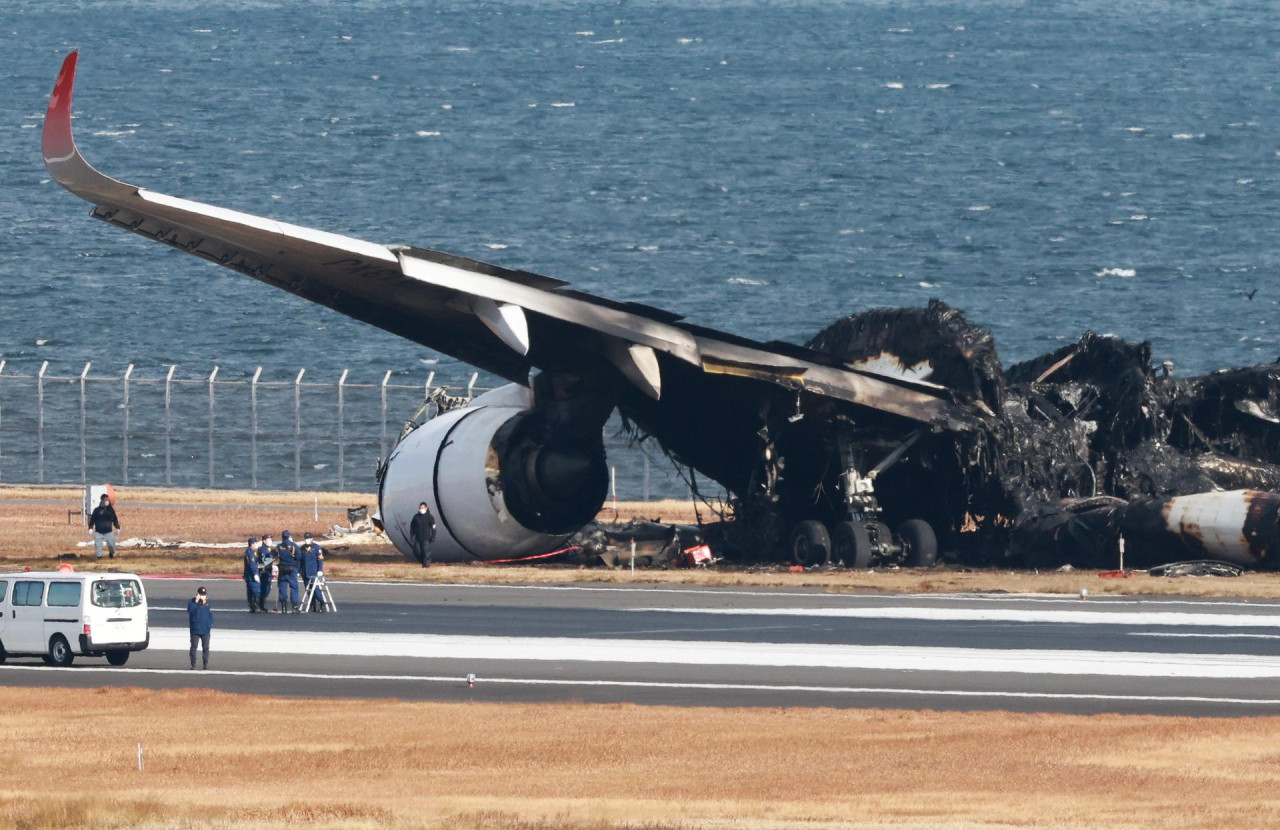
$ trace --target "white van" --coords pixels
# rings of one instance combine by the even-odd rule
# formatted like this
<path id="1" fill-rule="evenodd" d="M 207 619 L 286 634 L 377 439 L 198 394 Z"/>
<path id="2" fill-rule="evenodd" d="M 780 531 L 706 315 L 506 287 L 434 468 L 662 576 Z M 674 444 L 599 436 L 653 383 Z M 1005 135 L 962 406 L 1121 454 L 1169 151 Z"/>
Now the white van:
<path id="1" fill-rule="evenodd" d="M 10 656 L 39 655 L 50 665 L 70 666 L 76 655 L 105 656 L 111 665 L 124 665 L 132 651 L 144 650 L 149 644 L 148 609 L 141 579 L 137 575 L 122 573 L 81 573 L 58 571 L 0 574 L 0 663 Z"/>

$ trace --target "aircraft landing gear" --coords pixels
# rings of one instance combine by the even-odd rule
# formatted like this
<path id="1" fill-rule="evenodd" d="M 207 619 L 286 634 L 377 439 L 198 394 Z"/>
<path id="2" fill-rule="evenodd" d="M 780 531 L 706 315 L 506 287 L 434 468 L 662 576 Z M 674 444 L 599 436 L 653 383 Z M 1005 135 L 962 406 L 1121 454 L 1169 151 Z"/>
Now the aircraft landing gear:
<path id="1" fill-rule="evenodd" d="M 831 562 L 832 552 L 832 540 L 825 526 L 816 520 L 806 520 L 798 523 L 791 533 L 788 548 L 792 562 L 800 566 L 826 565 Z"/>

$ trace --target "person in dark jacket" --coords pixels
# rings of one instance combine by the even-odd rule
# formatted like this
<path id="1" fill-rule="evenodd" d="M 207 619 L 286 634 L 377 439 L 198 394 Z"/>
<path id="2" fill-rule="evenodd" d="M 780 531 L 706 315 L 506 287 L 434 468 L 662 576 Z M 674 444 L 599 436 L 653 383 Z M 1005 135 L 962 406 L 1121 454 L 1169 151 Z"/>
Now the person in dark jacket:
<path id="1" fill-rule="evenodd" d="M 424 568 L 430 566 L 432 553 L 431 546 L 434 540 L 436 531 L 436 524 L 428 506 L 425 502 L 421 502 L 417 513 L 410 522 L 410 540 L 413 546 L 414 555 Z"/>
<path id="2" fill-rule="evenodd" d="M 205 586 L 200 586 L 195 595 L 188 603 L 187 609 L 189 618 L 190 644 L 190 668 L 195 670 L 196 664 L 197 645 L 202 646 L 202 669 L 208 669 L 210 641 L 210 635 L 213 624 L 213 614 L 208 604 L 207 592 Z"/>
<path id="3" fill-rule="evenodd" d="M 304 537 L 304 543 L 300 551 L 302 572 L 307 588 L 310 589 L 316 579 L 322 575 L 324 567 L 324 549 L 314 541 L 312 534 L 308 532 Z M 312 594 L 311 607 L 307 610 L 322 612 L 326 610 L 322 593 L 317 585 Z"/>
<path id="4" fill-rule="evenodd" d="M 273 577 L 273 569 L 276 559 L 276 550 L 270 534 L 264 534 L 262 541 L 258 549 L 259 584 L 258 609 L 261 613 L 269 613 L 266 603 L 269 596 Z"/>
<path id="5" fill-rule="evenodd" d="M 96 556 L 97 560 L 103 557 L 102 547 L 105 540 L 109 549 L 109 557 L 114 558 L 116 550 L 116 543 L 115 530 L 121 528 L 117 516 L 107 494 L 102 494 L 99 504 L 92 512 L 88 520 L 88 527 L 93 531 Z"/>
<path id="6" fill-rule="evenodd" d="M 259 586 L 259 571 L 257 550 L 258 546 L 258 541 L 256 537 L 249 537 L 246 549 L 244 553 L 243 579 L 246 586 L 246 595 L 250 613 L 258 612 Z"/>
<path id="7" fill-rule="evenodd" d="M 292 539 L 289 531 L 282 531 L 282 540 L 276 549 L 277 555 L 278 577 L 277 581 L 279 609 L 281 613 L 297 613 L 299 609 L 299 589 L 297 571 L 299 563 L 299 548 Z M 311 538 L 308 532 L 307 539 Z"/>

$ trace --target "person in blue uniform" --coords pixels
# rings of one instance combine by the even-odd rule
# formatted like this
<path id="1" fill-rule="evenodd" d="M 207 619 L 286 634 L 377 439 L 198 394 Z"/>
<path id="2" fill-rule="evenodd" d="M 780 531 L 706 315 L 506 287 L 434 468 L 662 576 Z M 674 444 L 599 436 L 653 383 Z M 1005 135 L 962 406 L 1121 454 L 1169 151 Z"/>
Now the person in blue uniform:
<path id="1" fill-rule="evenodd" d="M 311 533 L 307 532 L 304 537 L 304 542 L 301 549 L 302 573 L 308 589 L 323 572 L 324 566 L 324 550 L 314 539 Z M 309 610 L 322 612 L 326 610 L 322 593 L 317 588 L 312 596 L 311 606 Z"/>
<path id="2" fill-rule="evenodd" d="M 211 630 L 213 623 L 213 614 L 209 606 L 207 592 L 205 586 L 200 586 L 197 590 L 196 594 L 188 603 L 187 609 L 189 618 L 190 646 L 189 657 L 191 670 L 196 668 L 197 646 L 202 647 L 202 669 L 208 669 Z"/>
<path id="3" fill-rule="evenodd" d="M 246 596 L 250 612 L 255 614 L 258 610 L 258 599 L 260 594 L 258 577 L 259 571 L 257 550 L 258 546 L 258 541 L 256 537 L 249 537 L 244 556 L 243 579 L 246 586 Z"/>
<path id="4" fill-rule="evenodd" d="M 264 534 L 261 544 L 258 549 L 259 583 L 258 610 L 262 613 L 269 613 L 266 603 L 272 585 L 273 569 L 276 559 L 276 551 L 270 534 Z"/>
<path id="5" fill-rule="evenodd" d="M 277 580 L 279 609 L 281 613 L 299 613 L 299 587 L 297 573 L 299 562 L 299 548 L 292 539 L 289 531 L 285 529 L 282 533 L 282 542 L 276 547 L 277 556 L 278 576 Z"/>

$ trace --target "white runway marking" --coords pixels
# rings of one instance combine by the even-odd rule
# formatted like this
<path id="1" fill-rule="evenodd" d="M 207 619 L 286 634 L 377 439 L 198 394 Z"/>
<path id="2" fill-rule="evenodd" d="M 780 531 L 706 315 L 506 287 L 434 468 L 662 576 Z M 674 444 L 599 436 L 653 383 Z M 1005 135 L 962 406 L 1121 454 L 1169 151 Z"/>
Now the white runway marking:
<path id="1" fill-rule="evenodd" d="M 1161 637 L 1170 638 L 1242 639 L 1275 639 L 1280 640 L 1280 634 L 1232 633 L 1202 633 L 1190 632 L 1186 633 L 1172 632 L 1151 632 L 1139 631 L 1137 632 L 1129 632 L 1129 636 Z"/>
<path id="2" fill-rule="evenodd" d="M 1280 656 L 1193 654 L 1162 654 L 1068 650 L 1014 650 L 823 644 L 797 644 L 609 639 L 463 636 L 344 632 L 217 630 L 214 649 L 222 652 L 438 659 L 564 661 L 638 664 L 719 665 L 912 671 L 991 672 L 1020 674 L 1143 677 L 1280 678 Z M 186 628 L 152 628 L 152 650 L 188 651 L 190 639 Z"/>
<path id="3" fill-rule="evenodd" d="M 1280 699 L 1072 693 L 929 689 L 907 689 L 888 687 L 745 684 L 519 678 L 477 676 L 476 686 L 498 685 L 597 687 L 722 691 L 754 691 L 869 695 L 874 694 L 928 697 L 955 697 L 1001 699 L 1066 700 L 1116 702 L 1168 702 L 1280 706 Z M 467 681 L 460 676 L 349 674 L 331 674 L 292 672 L 259 672 L 212 670 L 119 668 L 86 666 L 61 669 L 47 666 L 0 665 L 0 671 L 103 673 L 117 676 L 132 674 L 161 675 L 183 675 L 193 677 L 273 678 L 324 681 L 363 681 L 404 682 L 461 685 Z"/>
<path id="4" fill-rule="evenodd" d="M 1252 628 L 1280 628 L 1280 615 L 1214 614 L 1209 613 L 1105 611 L 1083 610 L 1041 610 L 1006 608 L 935 608 L 873 606 L 857 608 L 802 608 L 790 607 L 726 609 L 650 608 L 619 609 L 631 612 L 749 616 L 771 616 L 919 620 L 959 622 L 993 622 L 1151 626 L 1186 626 Z"/>

